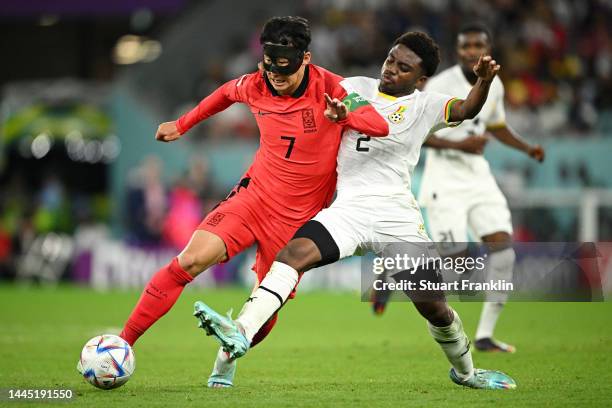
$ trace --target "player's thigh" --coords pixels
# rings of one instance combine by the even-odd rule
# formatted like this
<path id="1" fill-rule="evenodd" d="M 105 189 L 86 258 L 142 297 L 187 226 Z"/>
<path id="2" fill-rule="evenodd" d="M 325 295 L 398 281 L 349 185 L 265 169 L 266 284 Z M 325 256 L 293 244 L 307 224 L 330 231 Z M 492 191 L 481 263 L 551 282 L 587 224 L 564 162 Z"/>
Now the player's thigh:
<path id="1" fill-rule="evenodd" d="M 480 202 L 472 206 L 468 213 L 468 221 L 469 229 L 476 238 L 480 239 L 484 236 L 490 235 L 499 232 L 504 232 L 512 236 L 513 230 L 510 211 L 506 200 L 499 191 L 499 194 L 493 193 L 488 196 L 483 196 Z"/>
<path id="2" fill-rule="evenodd" d="M 407 200 L 395 200 L 388 201 L 387 205 L 383 205 L 381 213 L 374 224 L 374 239 L 371 245 L 373 251 L 387 257 L 394 258 L 399 255 L 403 259 L 406 257 L 416 260 L 418 258 L 429 258 L 437 255 L 436 247 L 426 232 L 422 215 L 418 207 Z"/>
<path id="3" fill-rule="evenodd" d="M 436 244 L 425 238 L 416 234 L 411 236 L 404 236 L 409 240 L 395 242 L 386 244 L 381 254 L 384 260 L 386 275 L 398 282 L 402 281 L 411 282 L 415 287 L 419 287 L 423 282 L 440 283 L 441 277 L 438 272 L 439 262 L 439 252 Z M 413 302 L 435 302 L 444 300 L 444 296 L 442 292 L 435 290 L 422 291 L 420 290 L 409 290 L 404 292 Z M 417 307 L 422 314 L 428 318 L 434 318 L 433 312 Z"/>
<path id="4" fill-rule="evenodd" d="M 373 233 L 375 242 L 379 242 L 383 243 L 388 242 L 432 242 L 429 237 L 425 228 L 423 217 L 417 204 L 410 195 L 405 197 L 395 197 L 380 206 L 380 211 L 377 213 L 374 224 Z"/>
<path id="5" fill-rule="evenodd" d="M 255 236 L 251 225 L 253 221 L 250 209 L 252 204 L 246 193 L 242 192 L 222 202 L 206 216 L 198 227 L 194 236 L 181 255 L 186 260 L 191 260 L 195 265 L 208 267 L 219 262 L 224 262 L 255 243 Z M 223 256 L 218 256 L 221 250 Z"/>
<path id="6" fill-rule="evenodd" d="M 352 256 L 362 243 L 371 241 L 371 223 L 368 215 L 366 211 L 362 211 L 357 207 L 349 204 L 336 201 L 332 206 L 323 210 L 316 215 L 313 220 L 321 224 L 331 237 L 338 249 L 338 259 Z M 326 248 L 319 248 L 323 254 Z"/>

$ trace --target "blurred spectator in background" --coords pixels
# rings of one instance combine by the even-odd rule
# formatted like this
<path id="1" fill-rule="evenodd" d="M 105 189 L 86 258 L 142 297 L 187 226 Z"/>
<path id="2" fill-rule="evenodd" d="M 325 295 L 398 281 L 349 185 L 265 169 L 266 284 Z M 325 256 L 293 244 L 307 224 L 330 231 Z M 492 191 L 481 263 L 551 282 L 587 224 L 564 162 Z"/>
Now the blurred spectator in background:
<path id="1" fill-rule="evenodd" d="M 416 29 L 428 31 L 440 44 L 443 57 L 440 70 L 451 64 L 454 45 L 454 34 L 465 21 L 480 20 L 494 28 L 495 57 L 504 68 L 500 74 L 507 85 L 508 113 L 510 120 L 517 118 L 516 124 L 530 123 L 534 126 L 524 128 L 541 133 L 536 136 L 552 136 L 559 131 L 591 131 L 602 125 L 600 120 L 611 120 L 609 114 L 600 119 L 598 110 L 612 110 L 611 86 L 612 56 L 612 30 L 609 22 L 612 18 L 612 3 L 601 0 L 559 0 L 555 1 L 501 0 L 476 1 L 472 0 L 421 0 L 375 1 L 311 0 L 303 3 L 303 13 L 309 16 L 319 36 L 313 39 L 313 53 L 325 59 L 322 63 L 330 68 L 346 73 L 356 73 L 355 68 L 367 71 L 369 61 L 381 59 L 379 43 L 387 43 L 405 31 Z"/>
<path id="2" fill-rule="evenodd" d="M 219 200 L 213 185 L 208 163 L 205 158 L 195 156 L 191 158 L 188 169 L 168 188 L 164 187 L 162 173 L 162 162 L 158 156 L 148 156 L 142 161 L 141 165 L 130 172 L 127 188 L 126 207 L 128 235 L 131 242 L 136 244 L 148 246 L 168 245 L 180 250 L 185 247 L 192 233 L 205 215 Z"/>
<path id="3" fill-rule="evenodd" d="M 190 165 L 187 174 L 187 180 L 190 186 L 196 193 L 202 204 L 202 216 L 207 213 L 218 203 L 221 198 L 225 196 L 225 192 L 217 192 L 213 183 L 214 176 L 211 172 L 208 161 L 204 157 L 198 156 L 193 156 L 190 161 Z"/>
<path id="4" fill-rule="evenodd" d="M 126 221 L 129 239 L 135 243 L 145 245 L 157 245 L 161 243 L 162 228 L 167 206 L 166 190 L 162 182 L 162 161 L 156 156 L 147 156 L 138 168 L 132 170 L 129 175 L 128 180 L 126 199 L 127 209 L 125 213 L 127 217 Z"/>
<path id="5" fill-rule="evenodd" d="M 186 246 L 193 232 L 204 217 L 218 201 L 214 198 L 215 194 L 209 172 L 209 166 L 205 159 L 195 156 L 191 158 L 189 168 L 181 178 L 176 181 L 170 192 L 168 204 L 168 209 L 163 228 L 163 234 L 164 242 L 179 251 Z"/>
<path id="6" fill-rule="evenodd" d="M 177 181 L 171 189 L 168 202 L 168 212 L 163 224 L 163 235 L 164 241 L 174 248 L 179 251 L 186 246 L 193 232 L 199 224 L 203 217 L 202 208 L 202 202 L 199 197 L 196 190 L 192 187 L 187 176 L 188 175 L 184 175 Z"/>
<path id="7" fill-rule="evenodd" d="M 4 187 L 0 196 L 0 279 L 8 277 L 13 277 L 15 268 L 13 255 L 20 249 L 20 232 L 24 224 L 24 220 L 25 214 L 28 210 L 26 204 L 22 181 L 19 179 L 19 175 L 14 175 Z"/>

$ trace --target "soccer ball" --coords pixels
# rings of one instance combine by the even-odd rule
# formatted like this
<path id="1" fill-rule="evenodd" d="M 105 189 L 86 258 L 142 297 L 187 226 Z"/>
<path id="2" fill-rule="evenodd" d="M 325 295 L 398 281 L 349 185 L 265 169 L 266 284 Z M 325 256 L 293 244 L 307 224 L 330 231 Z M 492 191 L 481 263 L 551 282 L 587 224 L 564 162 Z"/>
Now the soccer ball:
<path id="1" fill-rule="evenodd" d="M 91 384 L 98 388 L 105 389 L 110 389 L 119 387 L 127 382 L 135 370 L 135 356 L 129 344 L 119 336 L 106 334 L 92 338 L 83 347 L 80 358 L 77 364 L 77 369 L 82 376 Z"/>

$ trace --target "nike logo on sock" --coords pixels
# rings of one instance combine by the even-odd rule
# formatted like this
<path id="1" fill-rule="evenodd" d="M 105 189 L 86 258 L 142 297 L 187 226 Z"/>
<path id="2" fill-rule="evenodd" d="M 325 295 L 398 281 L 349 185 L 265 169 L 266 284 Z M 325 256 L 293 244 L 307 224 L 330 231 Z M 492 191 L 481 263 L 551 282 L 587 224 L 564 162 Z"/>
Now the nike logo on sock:
<path id="1" fill-rule="evenodd" d="M 149 284 L 145 290 L 146 293 L 160 300 L 164 298 L 167 298 L 167 294 L 151 284 Z"/>

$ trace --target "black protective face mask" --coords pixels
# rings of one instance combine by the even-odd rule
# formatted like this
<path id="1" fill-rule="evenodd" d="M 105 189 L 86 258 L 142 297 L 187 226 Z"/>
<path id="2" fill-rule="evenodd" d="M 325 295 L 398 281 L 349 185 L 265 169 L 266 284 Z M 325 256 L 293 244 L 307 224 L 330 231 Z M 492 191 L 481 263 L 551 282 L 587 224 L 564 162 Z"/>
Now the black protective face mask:
<path id="1" fill-rule="evenodd" d="M 266 43 L 263 46 L 264 55 L 268 56 L 272 62 L 267 64 L 263 61 L 263 66 L 265 70 L 271 72 L 286 76 L 291 75 L 298 71 L 302 64 L 304 55 L 305 52 L 290 46 Z M 277 60 L 280 58 L 284 58 L 288 60 L 288 64 L 281 66 L 277 65 Z"/>

